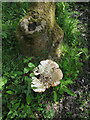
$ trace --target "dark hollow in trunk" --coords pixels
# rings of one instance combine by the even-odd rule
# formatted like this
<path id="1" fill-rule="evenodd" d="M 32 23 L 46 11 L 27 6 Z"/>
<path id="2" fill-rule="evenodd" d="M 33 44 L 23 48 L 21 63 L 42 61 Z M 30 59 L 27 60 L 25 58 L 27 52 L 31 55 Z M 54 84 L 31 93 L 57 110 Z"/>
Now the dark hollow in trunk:
<path id="1" fill-rule="evenodd" d="M 63 38 L 64 33 L 62 29 L 58 26 L 55 20 L 55 4 L 52 2 L 46 2 L 48 3 L 41 2 L 37 2 L 35 3 L 31 3 L 29 12 L 19 21 L 18 28 L 16 31 L 16 35 L 18 40 L 21 53 L 22 53 L 26 56 L 39 56 L 44 58 L 48 58 L 49 56 L 53 57 L 58 56 L 59 58 L 61 54 L 60 45 L 61 47 L 61 42 Z"/>

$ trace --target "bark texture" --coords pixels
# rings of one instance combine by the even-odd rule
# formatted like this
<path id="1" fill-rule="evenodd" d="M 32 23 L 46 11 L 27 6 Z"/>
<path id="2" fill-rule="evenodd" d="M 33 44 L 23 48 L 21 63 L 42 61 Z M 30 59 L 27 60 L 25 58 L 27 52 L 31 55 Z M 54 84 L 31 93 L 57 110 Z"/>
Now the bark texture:
<path id="1" fill-rule="evenodd" d="M 52 56 L 53 57 L 58 56 L 59 58 L 61 53 L 60 50 L 61 40 L 62 42 L 64 32 L 63 31 L 57 24 L 55 20 L 55 4 L 52 2 L 45 2 L 47 3 L 41 2 L 33 2 L 35 3 L 30 3 L 30 9 L 28 13 L 19 21 L 18 28 L 16 32 L 16 35 L 18 39 L 21 53 L 22 53 L 26 56 L 40 56 L 44 58 L 48 58 L 48 56 Z"/>

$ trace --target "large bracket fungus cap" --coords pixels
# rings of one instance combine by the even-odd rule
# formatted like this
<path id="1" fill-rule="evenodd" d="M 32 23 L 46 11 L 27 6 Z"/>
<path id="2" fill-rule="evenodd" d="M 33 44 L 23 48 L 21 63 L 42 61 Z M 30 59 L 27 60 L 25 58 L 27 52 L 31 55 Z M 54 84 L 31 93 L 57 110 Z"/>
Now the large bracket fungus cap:
<path id="1" fill-rule="evenodd" d="M 32 77 L 32 79 L 31 88 L 36 92 L 43 92 L 48 88 L 51 86 L 58 86 L 56 85 L 60 84 L 60 80 L 63 78 L 63 74 L 59 67 L 59 65 L 55 62 L 51 60 L 44 60 L 42 61 L 41 61 L 39 65 L 34 69 L 34 73 L 35 77 Z"/>

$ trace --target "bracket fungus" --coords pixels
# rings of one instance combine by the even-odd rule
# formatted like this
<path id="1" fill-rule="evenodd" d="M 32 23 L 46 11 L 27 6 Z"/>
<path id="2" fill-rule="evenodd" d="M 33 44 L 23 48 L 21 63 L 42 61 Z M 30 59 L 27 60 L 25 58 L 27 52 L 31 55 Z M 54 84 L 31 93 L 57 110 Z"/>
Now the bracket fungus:
<path id="1" fill-rule="evenodd" d="M 38 66 L 34 69 L 34 73 L 35 77 L 32 77 L 32 78 L 31 88 L 36 92 L 43 92 L 48 88 L 51 86 L 58 86 L 56 85 L 60 84 L 60 80 L 63 78 L 63 74 L 59 67 L 59 65 L 55 62 L 51 60 L 42 60 Z"/>

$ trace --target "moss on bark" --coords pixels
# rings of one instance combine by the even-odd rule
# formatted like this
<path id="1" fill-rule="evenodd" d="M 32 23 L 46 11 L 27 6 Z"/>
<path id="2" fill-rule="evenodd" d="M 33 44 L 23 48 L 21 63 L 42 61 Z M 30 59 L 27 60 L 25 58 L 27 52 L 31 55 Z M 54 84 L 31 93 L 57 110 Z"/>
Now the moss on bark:
<path id="1" fill-rule="evenodd" d="M 62 30 L 57 24 L 55 20 L 55 4 L 52 2 L 43 3 L 37 2 L 39 3 L 31 3 L 31 4 L 30 8 L 27 14 L 20 20 L 17 31 L 16 30 L 16 35 L 18 39 L 21 52 L 25 55 L 28 56 L 41 56 L 45 58 L 48 58 L 48 56 L 53 56 L 51 57 L 58 56 L 59 58 L 60 54 L 60 50 L 61 40 L 62 42 L 64 32 Z"/>

